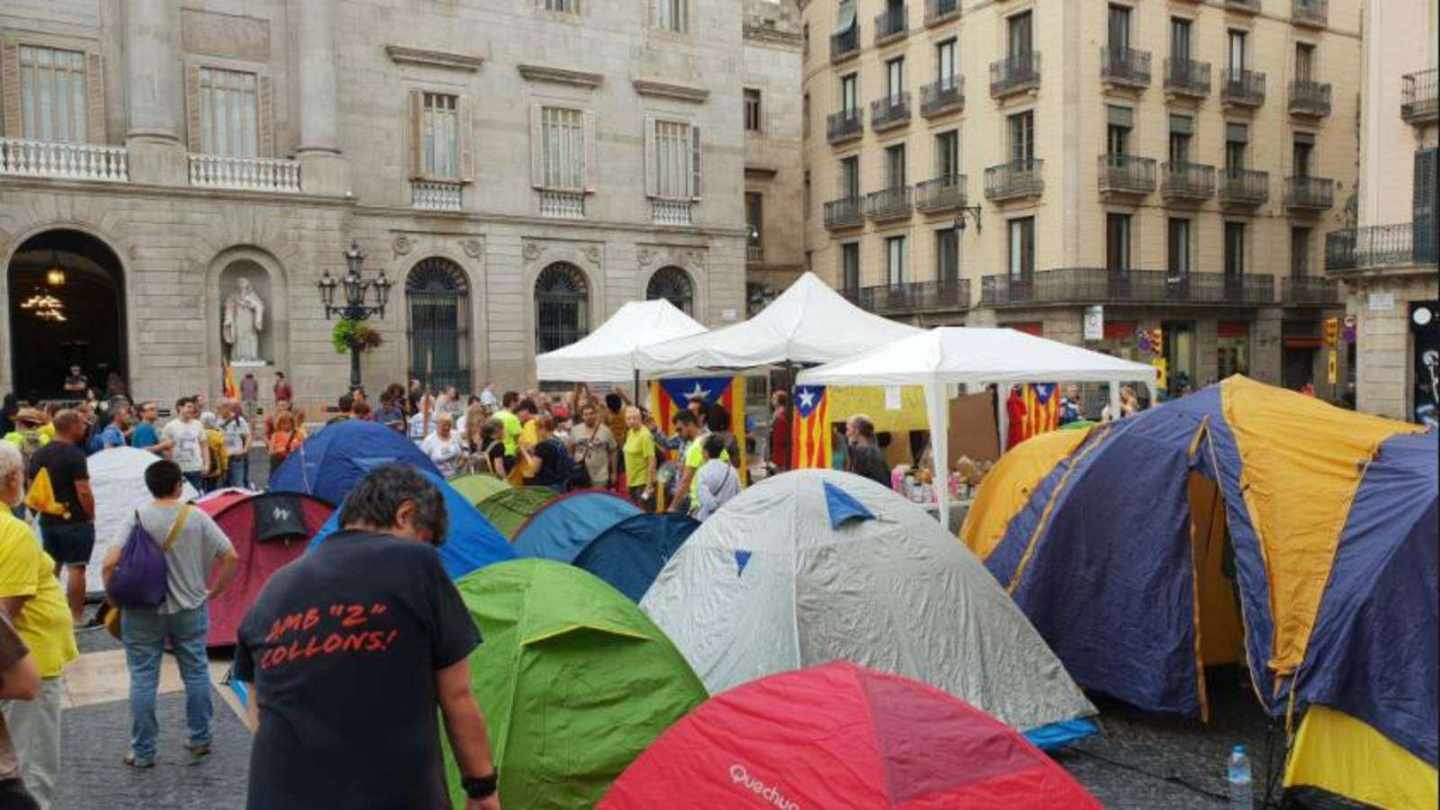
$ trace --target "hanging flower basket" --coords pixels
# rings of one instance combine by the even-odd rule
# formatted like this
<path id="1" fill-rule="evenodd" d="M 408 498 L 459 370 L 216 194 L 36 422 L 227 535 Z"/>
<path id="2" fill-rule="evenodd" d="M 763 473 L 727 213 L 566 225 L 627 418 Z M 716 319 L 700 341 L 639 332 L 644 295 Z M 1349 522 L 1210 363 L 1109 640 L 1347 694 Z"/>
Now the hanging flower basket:
<path id="1" fill-rule="evenodd" d="M 359 321 L 346 319 L 338 322 L 332 332 L 332 343 L 337 353 L 346 354 L 353 350 L 363 353 L 380 347 L 383 343 L 382 335 L 376 330 Z"/>

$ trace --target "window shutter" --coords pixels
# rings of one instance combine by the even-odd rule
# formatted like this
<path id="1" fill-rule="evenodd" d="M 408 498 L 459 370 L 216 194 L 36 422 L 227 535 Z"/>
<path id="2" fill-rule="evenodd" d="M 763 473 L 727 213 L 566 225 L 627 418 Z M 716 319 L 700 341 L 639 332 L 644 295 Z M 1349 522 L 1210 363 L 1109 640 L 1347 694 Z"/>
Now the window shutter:
<path id="1" fill-rule="evenodd" d="M 87 106 L 86 116 L 88 133 L 87 140 L 94 145 L 107 143 L 104 96 L 104 81 L 101 56 L 97 53 L 87 53 L 86 82 Z"/>
<path id="2" fill-rule="evenodd" d="M 187 124 L 187 142 L 188 150 L 192 153 L 198 153 L 202 152 L 201 133 L 200 76 L 200 68 L 196 65 L 186 66 L 185 75 L 185 85 Z"/>
<path id="3" fill-rule="evenodd" d="M 531 174 L 531 184 L 533 188 L 541 190 L 544 186 L 545 156 L 544 152 L 543 107 L 539 104 L 532 104 L 530 114 Z"/>
<path id="4" fill-rule="evenodd" d="M 691 168 L 692 172 L 691 187 L 691 198 L 697 200 L 702 197 L 702 161 L 701 132 L 699 126 L 691 125 L 690 130 L 692 140 L 691 155 Z"/>
<path id="5" fill-rule="evenodd" d="M 658 196 L 658 178 L 656 172 L 657 151 L 656 136 L 656 119 L 652 116 L 645 116 L 644 149 L 646 195 L 651 198 Z"/>
<path id="6" fill-rule="evenodd" d="M 259 75 L 257 79 L 256 119 L 257 135 L 256 144 L 259 157 L 276 158 L 276 149 L 274 131 L 274 122 L 273 80 L 267 75 Z"/>
<path id="7" fill-rule="evenodd" d="M 5 138 L 21 138 L 23 134 L 21 115 L 21 91 L 19 63 L 19 48 L 17 42 L 0 40 L 0 88 L 3 104 L 0 108 L 0 117 L 3 117 Z"/>
<path id="8" fill-rule="evenodd" d="M 420 90 L 410 90 L 408 94 L 409 161 L 411 177 L 415 178 L 424 177 L 422 122 L 423 116 L 423 97 Z"/>
<path id="9" fill-rule="evenodd" d="M 595 112 L 587 110 L 583 115 L 584 158 L 585 164 L 584 190 L 588 193 L 594 193 L 598 187 L 598 144 L 597 139 L 596 116 Z"/>
<path id="10" fill-rule="evenodd" d="M 459 167 L 459 179 L 465 182 L 473 182 L 475 172 L 473 123 L 472 106 L 465 97 L 456 97 L 457 112 Z"/>

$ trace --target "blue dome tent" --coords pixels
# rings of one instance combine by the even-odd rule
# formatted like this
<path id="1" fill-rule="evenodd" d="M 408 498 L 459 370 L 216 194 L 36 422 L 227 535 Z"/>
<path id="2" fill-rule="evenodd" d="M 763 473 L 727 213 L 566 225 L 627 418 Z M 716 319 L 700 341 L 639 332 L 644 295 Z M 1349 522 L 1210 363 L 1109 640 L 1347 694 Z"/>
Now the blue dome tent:
<path id="1" fill-rule="evenodd" d="M 402 435 L 380 424 L 355 420 L 348 420 L 327 426 L 308 439 L 270 475 L 269 488 L 276 491 L 300 492 L 318 497 L 331 503 L 340 504 L 356 483 L 372 469 L 383 464 L 397 461 L 411 464 L 421 470 L 439 476 L 439 471 L 426 455 Z"/>
<path id="2" fill-rule="evenodd" d="M 638 603 L 666 563 L 701 524 L 687 515 L 646 513 L 632 516 L 616 524 L 573 552 L 571 559 L 564 560 L 600 578 L 633 601 Z"/>
<path id="3" fill-rule="evenodd" d="M 600 490 L 582 490 L 555 498 L 538 509 L 516 530 L 513 540 L 516 553 L 521 557 L 544 558 L 569 563 L 586 546 L 611 527 L 624 520 L 643 513 L 637 506 L 611 493 Z"/>

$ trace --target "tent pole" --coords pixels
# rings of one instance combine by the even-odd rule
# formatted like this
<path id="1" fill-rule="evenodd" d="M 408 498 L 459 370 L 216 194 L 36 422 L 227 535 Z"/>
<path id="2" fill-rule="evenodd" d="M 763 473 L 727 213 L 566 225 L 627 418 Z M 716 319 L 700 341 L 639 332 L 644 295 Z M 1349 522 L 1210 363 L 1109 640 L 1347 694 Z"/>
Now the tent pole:
<path id="1" fill-rule="evenodd" d="M 925 384 L 925 394 L 930 432 L 934 489 L 936 493 L 939 521 L 942 529 L 949 535 L 950 531 L 949 519 L 948 466 L 949 451 L 948 438 L 948 413 L 946 409 L 945 384 L 938 381 L 932 381 Z"/>
<path id="2" fill-rule="evenodd" d="M 640 403 L 640 372 L 637 367 L 633 372 L 633 393 L 634 399 L 633 404 L 638 407 Z"/>
<path id="3" fill-rule="evenodd" d="M 995 392 L 995 403 L 998 431 L 998 451 L 997 456 L 1003 456 L 1006 450 L 1006 443 L 1009 424 L 1007 405 L 1010 386 L 1006 385 L 1003 389 L 1000 385 L 996 383 Z"/>
<path id="4" fill-rule="evenodd" d="M 1112 380 L 1109 385 L 1109 405 L 1111 414 L 1113 419 L 1119 419 L 1121 415 L 1120 380 Z"/>

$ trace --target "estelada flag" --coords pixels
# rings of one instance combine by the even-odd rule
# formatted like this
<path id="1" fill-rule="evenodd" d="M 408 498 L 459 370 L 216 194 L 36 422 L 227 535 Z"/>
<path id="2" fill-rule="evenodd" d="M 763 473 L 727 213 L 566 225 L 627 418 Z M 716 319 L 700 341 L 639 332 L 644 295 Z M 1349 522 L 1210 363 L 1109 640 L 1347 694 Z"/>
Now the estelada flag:
<path id="1" fill-rule="evenodd" d="M 1052 384 L 1027 384 L 1024 388 L 1024 397 L 1026 410 L 1025 431 L 1026 438 L 1057 429 L 1059 412 L 1059 385 Z"/>
<path id="2" fill-rule="evenodd" d="M 825 386 L 799 386 L 794 391 L 794 404 L 792 448 L 792 467 L 796 469 L 809 468 L 829 469 L 832 464 L 832 446 L 828 414 L 828 399 Z"/>
<path id="3" fill-rule="evenodd" d="M 222 385 L 223 397 L 227 399 L 239 399 L 239 390 L 234 378 L 233 367 L 225 362 L 222 367 Z"/>
<path id="4" fill-rule="evenodd" d="M 743 456 L 745 446 L 744 377 L 685 377 L 652 381 L 650 385 L 651 410 L 662 433 L 668 437 L 674 433 L 674 416 L 686 408 L 692 398 L 700 398 L 708 408 L 723 407 L 729 416 L 729 430 L 734 436 L 742 454 L 740 466 L 744 483 L 745 460 Z"/>

